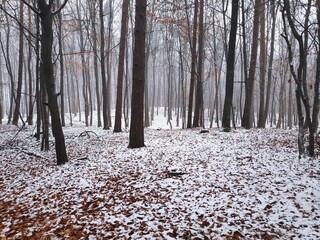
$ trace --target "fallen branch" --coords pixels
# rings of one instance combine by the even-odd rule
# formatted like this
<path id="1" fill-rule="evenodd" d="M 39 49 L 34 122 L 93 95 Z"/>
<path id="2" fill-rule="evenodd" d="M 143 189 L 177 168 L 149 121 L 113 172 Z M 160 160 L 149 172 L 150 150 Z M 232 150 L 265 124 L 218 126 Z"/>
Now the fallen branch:
<path id="1" fill-rule="evenodd" d="M 89 139 L 90 137 L 90 133 L 91 133 L 97 137 L 98 139 L 99 137 L 96 133 L 92 131 L 86 131 L 88 130 L 85 131 L 81 133 L 80 133 L 78 137 L 82 137 L 87 136 Z"/>
<path id="2" fill-rule="evenodd" d="M 187 174 L 186 172 L 178 172 L 175 170 L 167 170 L 166 174 L 168 178 L 169 177 L 180 176 Z"/>

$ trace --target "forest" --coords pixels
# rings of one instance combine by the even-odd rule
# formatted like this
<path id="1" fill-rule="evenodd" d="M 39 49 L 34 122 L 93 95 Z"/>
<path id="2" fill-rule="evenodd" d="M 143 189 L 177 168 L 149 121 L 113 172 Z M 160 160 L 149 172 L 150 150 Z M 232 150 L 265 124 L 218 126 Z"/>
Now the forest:
<path id="1" fill-rule="evenodd" d="M 83 0 L 2 0 L 0 6 L 0 239 L 320 239 L 320 233 L 320 161 L 320 134 L 318 130 L 320 103 L 320 0 Z"/>

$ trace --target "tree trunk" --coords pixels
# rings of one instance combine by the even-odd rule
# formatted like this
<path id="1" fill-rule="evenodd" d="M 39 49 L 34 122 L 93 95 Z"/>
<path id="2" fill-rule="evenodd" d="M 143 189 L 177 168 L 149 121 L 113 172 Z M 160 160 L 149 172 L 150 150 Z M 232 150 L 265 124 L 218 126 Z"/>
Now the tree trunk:
<path id="1" fill-rule="evenodd" d="M 265 8 L 264 3 L 261 3 L 262 7 L 259 9 L 261 9 L 260 16 L 260 25 L 261 23 L 260 32 L 260 92 L 259 111 L 257 127 L 260 128 L 264 128 L 265 126 L 264 120 L 265 100 L 265 86 L 266 66 L 266 57 L 267 59 L 266 52 L 266 47 L 265 26 Z"/>
<path id="2" fill-rule="evenodd" d="M 4 47 L 4 44 L 3 44 L 1 32 L 0 33 L 1 38 L 0 41 L 1 49 L 5 63 L 6 69 L 8 73 L 10 81 L 10 102 L 8 116 L 8 122 L 6 123 L 10 124 L 12 119 L 13 103 L 14 103 L 15 93 L 14 89 L 15 87 L 13 74 L 12 67 L 10 49 L 9 50 L 10 42 L 10 37 L 11 31 L 10 24 L 7 24 L 5 31 L 6 35 L 6 47 Z M 9 17 L 6 13 L 5 17 L 7 22 L 9 22 Z M 5 1 L 4 4 L 5 6 Z"/>
<path id="3" fill-rule="evenodd" d="M 107 79 L 106 77 L 105 54 L 105 38 L 104 19 L 104 15 L 103 8 L 104 10 L 103 0 L 99 0 L 99 8 L 100 28 L 100 40 L 101 44 L 100 49 L 101 72 L 102 88 L 102 98 L 103 124 L 103 129 L 107 130 L 108 128 L 109 130 L 108 117 L 108 111 L 107 107 L 108 103 Z"/>
<path id="4" fill-rule="evenodd" d="M 63 47 L 62 28 L 62 16 L 59 12 L 59 14 L 57 14 L 58 18 L 58 32 L 57 37 L 58 35 L 59 54 L 59 60 L 60 66 L 59 64 L 60 70 L 60 93 L 59 91 L 60 97 L 60 101 L 61 121 L 61 125 L 64 126 L 65 126 L 65 105 L 64 86 L 64 64 Z M 56 4 L 60 5 L 60 0 L 58 0 Z"/>
<path id="5" fill-rule="evenodd" d="M 109 129 L 112 125 L 111 116 L 111 61 L 112 63 L 111 55 L 112 57 L 111 52 L 112 33 L 113 13 L 113 6 L 114 0 L 110 0 L 109 3 L 109 11 L 108 28 L 107 47 L 106 52 L 107 50 L 106 61 L 107 83 L 106 88 L 107 95 L 106 104 L 106 114 L 108 126 Z"/>
<path id="6" fill-rule="evenodd" d="M 230 131 L 231 125 L 230 127 L 231 117 L 231 112 L 233 104 L 232 102 L 233 100 L 234 78 L 235 53 L 236 39 L 237 32 L 238 18 L 239 1 L 237 0 L 232 0 L 232 6 L 231 27 L 229 39 L 229 45 L 227 62 L 226 85 L 225 99 L 224 106 L 222 122 L 222 126 L 225 130 L 226 131 Z"/>
<path id="7" fill-rule="evenodd" d="M 192 55 L 191 64 L 191 70 L 190 83 L 189 96 L 188 113 L 187 124 L 187 128 L 191 128 L 192 126 L 192 115 L 193 107 L 194 89 L 196 73 L 196 64 L 197 52 L 196 48 L 197 44 L 197 30 L 198 22 L 197 24 L 198 10 L 198 0 L 195 0 L 194 7 L 194 13 L 193 32 L 191 54 Z"/>
<path id="8" fill-rule="evenodd" d="M 196 92 L 195 101 L 195 105 L 193 127 L 198 127 L 200 126 L 204 127 L 203 122 L 199 120 L 201 120 L 203 116 L 202 117 L 203 105 L 203 88 L 202 83 L 203 79 L 203 66 L 204 50 L 203 52 L 204 46 L 204 1 L 200 0 L 200 6 L 199 4 L 200 9 L 199 16 L 199 36 L 198 43 L 199 41 L 198 48 L 198 62 L 197 79 Z"/>
<path id="9" fill-rule="evenodd" d="M 253 25 L 252 44 L 251 55 L 249 71 L 249 74 L 246 86 L 245 97 L 244 111 L 242 119 L 242 127 L 248 129 L 252 127 L 252 103 L 254 87 L 254 81 L 256 69 L 257 53 L 258 46 L 259 26 L 259 17 L 261 9 L 262 3 L 261 5 L 261 0 L 255 0 L 255 7 Z"/>
<path id="10" fill-rule="evenodd" d="M 24 31 L 22 27 L 20 25 L 19 32 L 19 47 L 18 74 L 18 78 L 17 93 L 15 101 L 15 108 L 12 123 L 13 125 L 17 125 L 21 114 L 20 112 L 20 108 L 22 89 L 23 72 L 24 56 Z M 20 15 L 19 20 L 22 26 L 24 23 L 24 7 L 23 9 L 24 4 L 20 1 Z"/>
<path id="11" fill-rule="evenodd" d="M 28 43 L 28 60 L 27 64 L 28 70 L 28 90 L 29 96 L 28 100 L 29 104 L 28 113 L 28 125 L 33 125 L 33 112 L 35 100 L 34 101 L 33 90 L 33 86 L 32 67 L 32 46 L 31 42 L 32 36 L 30 32 L 28 35 L 29 40 Z M 31 30 L 32 28 L 31 10 L 32 9 L 28 8 L 28 29 Z M 29 0 L 29 4 L 30 2 L 30 0 Z"/>
<path id="12" fill-rule="evenodd" d="M 128 21 L 128 16 L 129 0 L 125 0 L 123 1 L 122 10 L 121 31 L 120 41 L 119 52 L 119 61 L 118 68 L 117 83 L 117 87 L 116 106 L 115 119 L 114 132 L 121 132 L 122 130 L 121 126 L 122 104 L 123 85 L 124 65 L 125 56 L 126 42 L 127 31 Z"/>
<path id="13" fill-rule="evenodd" d="M 40 12 L 42 34 L 41 35 L 41 53 L 40 74 L 40 78 L 44 80 L 46 87 L 48 99 L 48 105 L 51 115 L 52 131 L 55 138 L 55 147 L 56 151 L 57 163 L 59 165 L 67 162 L 68 160 L 66 152 L 65 141 L 60 118 L 58 105 L 57 100 L 56 87 L 53 68 L 52 57 L 53 31 L 52 25 L 53 21 L 53 14 L 51 11 L 51 4 L 47 4 L 45 0 L 38 0 L 38 4 Z"/>
<path id="14" fill-rule="evenodd" d="M 135 40 L 135 44 L 133 54 L 133 78 L 132 93 L 131 116 L 130 132 L 129 141 L 129 148 L 139 148 L 144 146 L 144 130 L 143 117 L 144 95 L 145 69 L 145 45 L 146 23 L 146 0 L 136 0 L 135 27 L 134 36 Z"/>
<path id="15" fill-rule="evenodd" d="M 269 111 L 270 102 L 271 90 L 272 75 L 273 69 L 274 50 L 275 40 L 276 20 L 276 12 L 275 5 L 274 1 L 271 1 L 271 16 L 273 20 L 272 21 L 271 34 L 270 53 L 268 66 L 267 75 L 267 85 L 265 107 L 264 112 L 264 116 L 262 125 L 264 128 L 266 124 Z"/>
<path id="16" fill-rule="evenodd" d="M 97 126 L 100 127 L 102 126 L 101 119 L 101 110 L 100 89 L 100 82 L 98 64 L 98 36 L 96 26 L 96 19 L 97 15 L 96 10 L 96 1 L 88 1 L 91 21 L 92 36 L 93 40 L 92 46 L 94 55 L 93 58 L 94 70 L 95 84 L 96 88 L 95 90 L 97 106 Z"/>

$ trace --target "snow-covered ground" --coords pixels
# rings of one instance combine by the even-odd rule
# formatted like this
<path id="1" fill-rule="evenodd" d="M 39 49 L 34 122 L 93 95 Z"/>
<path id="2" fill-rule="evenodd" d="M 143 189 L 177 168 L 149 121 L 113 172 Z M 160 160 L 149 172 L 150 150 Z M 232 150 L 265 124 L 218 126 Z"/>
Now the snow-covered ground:
<path id="1" fill-rule="evenodd" d="M 219 129 L 209 129 L 209 133 L 200 134 L 200 129 L 186 130 L 175 129 L 171 130 L 164 125 L 159 128 L 155 125 L 145 131 L 145 139 L 146 147 L 139 149 L 128 149 L 128 132 L 116 134 L 93 127 L 85 128 L 81 123 L 64 129 L 70 162 L 62 166 L 56 166 L 54 155 L 54 151 L 44 152 L 39 151 L 40 145 L 33 136 L 33 128 L 29 127 L 18 133 L 14 127 L 2 126 L 0 133 L 0 239 L 251 239 L 320 239 L 320 166 L 319 159 L 298 158 L 297 154 L 296 131 L 273 129 L 260 130 L 256 129 L 249 130 L 237 129 L 229 133 L 220 132 Z"/>

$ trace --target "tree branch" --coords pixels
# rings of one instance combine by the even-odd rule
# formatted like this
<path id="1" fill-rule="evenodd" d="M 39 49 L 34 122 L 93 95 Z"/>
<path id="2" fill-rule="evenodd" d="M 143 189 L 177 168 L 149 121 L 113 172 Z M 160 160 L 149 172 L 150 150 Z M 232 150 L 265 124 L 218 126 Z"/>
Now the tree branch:
<path id="1" fill-rule="evenodd" d="M 34 12 L 39 15 L 40 14 L 39 10 L 38 10 L 34 7 L 24 0 L 21 1 L 26 5 L 27 5 L 28 9 L 29 8 Z"/>
<path id="2" fill-rule="evenodd" d="M 55 11 L 54 10 L 53 15 L 55 15 L 59 13 L 60 11 L 61 13 L 61 11 L 65 6 L 67 4 L 68 0 L 65 0 L 63 4 Z"/>
<path id="3" fill-rule="evenodd" d="M 1 10 L 8 16 L 12 19 L 17 22 L 18 25 L 29 33 L 30 33 L 30 35 L 36 39 L 40 40 L 39 39 L 39 37 L 34 34 L 27 28 L 22 24 L 20 22 L 17 18 L 4 9 L 2 5 L 0 3 L 0 10 Z M 21 0 L 23 1 L 25 0 Z"/>

